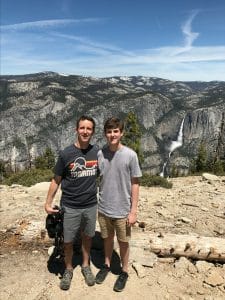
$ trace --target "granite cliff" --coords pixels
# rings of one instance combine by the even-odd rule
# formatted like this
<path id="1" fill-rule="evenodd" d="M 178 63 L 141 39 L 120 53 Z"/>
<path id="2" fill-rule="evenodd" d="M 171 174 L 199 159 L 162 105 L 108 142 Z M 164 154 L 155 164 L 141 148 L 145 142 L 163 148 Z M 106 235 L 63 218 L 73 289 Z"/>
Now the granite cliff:
<path id="1" fill-rule="evenodd" d="M 104 120 L 108 117 L 114 115 L 123 117 L 130 111 L 135 112 L 142 131 L 142 149 L 145 158 L 143 169 L 147 172 L 154 174 L 159 174 L 168 158 L 170 157 L 167 169 L 174 165 L 179 169 L 180 174 L 186 174 L 190 164 L 190 160 L 195 157 L 200 143 L 204 142 L 209 152 L 213 155 L 218 147 L 218 136 L 222 139 L 218 155 L 224 157 L 225 149 L 224 143 L 225 135 L 224 127 L 225 101 L 225 82 L 181 82 L 149 77 L 136 76 L 132 77 L 119 77 L 101 78 L 85 77 L 72 75 L 66 76 L 51 72 L 13 76 L 0 76 L 0 159 L 10 165 L 14 170 L 23 168 L 38 155 L 42 154 L 44 149 L 49 146 L 56 152 L 74 141 L 74 127 L 77 117 L 83 114 L 90 114 L 95 118 L 97 125 L 96 135 L 94 139 L 99 145 L 103 145 L 105 141 L 102 133 Z"/>

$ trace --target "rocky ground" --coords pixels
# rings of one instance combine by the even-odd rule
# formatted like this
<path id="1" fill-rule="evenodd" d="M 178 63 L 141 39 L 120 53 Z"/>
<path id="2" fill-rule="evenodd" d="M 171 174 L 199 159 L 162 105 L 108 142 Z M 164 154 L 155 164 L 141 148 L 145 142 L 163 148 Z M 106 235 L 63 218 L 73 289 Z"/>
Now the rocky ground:
<path id="1" fill-rule="evenodd" d="M 207 300 L 216 299 L 225 299 L 225 265 L 222 261 L 195 260 L 179 257 L 175 258 L 171 256 L 164 258 L 158 256 L 150 251 L 150 236 L 154 233 L 163 236 L 170 234 L 211 237 L 219 237 L 224 244 L 225 232 L 225 177 L 206 179 L 200 176 L 171 179 L 173 186 L 171 190 L 157 187 L 147 188 L 141 187 L 140 194 L 138 222 L 134 227 L 131 243 L 130 265 L 129 270 L 130 276 L 125 290 L 120 293 L 113 292 L 113 287 L 119 268 L 119 261 L 116 242 L 113 258 L 112 271 L 103 284 L 90 287 L 86 286 L 80 271 L 81 256 L 77 254 L 74 258 L 74 275 L 70 291 L 62 292 L 59 287 L 60 278 L 63 271 L 63 262 L 57 259 L 53 260 L 49 259 L 48 250 L 53 242 L 46 234 L 45 227 L 45 213 L 43 207 L 49 183 L 41 183 L 28 188 L 16 185 L 9 187 L 0 185 L 1 211 L 0 233 L 1 249 L 0 256 L 1 262 L 0 299 L 32 300 L 83 299 L 127 299 L 131 300 L 148 299 L 203 299 Z M 102 242 L 97 228 L 93 244 L 91 265 L 94 273 L 97 272 L 103 260 Z M 59 201 L 60 193 L 57 194 L 56 203 Z"/>

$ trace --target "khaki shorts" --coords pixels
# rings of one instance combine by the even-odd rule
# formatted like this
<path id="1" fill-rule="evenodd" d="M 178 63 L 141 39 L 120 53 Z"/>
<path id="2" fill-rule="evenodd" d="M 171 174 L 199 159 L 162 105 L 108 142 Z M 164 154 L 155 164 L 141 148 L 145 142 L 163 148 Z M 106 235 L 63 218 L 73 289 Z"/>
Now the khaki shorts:
<path id="1" fill-rule="evenodd" d="M 108 217 L 100 213 L 98 213 L 98 220 L 100 227 L 101 231 L 101 235 L 103 239 L 104 239 L 113 234 L 116 232 L 116 234 L 118 241 L 125 242 L 129 242 L 131 235 L 131 226 L 128 226 L 127 223 L 127 218 L 121 218 L 119 219 Z"/>

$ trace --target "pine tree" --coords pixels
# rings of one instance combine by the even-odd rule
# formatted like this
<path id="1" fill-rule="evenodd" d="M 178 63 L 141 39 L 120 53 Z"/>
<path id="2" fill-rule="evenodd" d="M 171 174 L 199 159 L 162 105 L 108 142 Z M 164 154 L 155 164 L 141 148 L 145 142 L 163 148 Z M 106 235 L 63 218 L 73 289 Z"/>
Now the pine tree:
<path id="1" fill-rule="evenodd" d="M 144 161 L 143 155 L 141 151 L 141 134 L 140 125 L 139 127 L 138 121 L 134 113 L 133 112 L 129 112 L 126 117 L 125 120 L 125 128 L 124 135 L 122 140 L 123 144 L 124 144 L 132 149 L 137 153 L 140 164 Z"/>
<path id="2" fill-rule="evenodd" d="M 6 175 L 6 171 L 5 164 L 3 160 L 0 160 L 0 182 Z"/>
<path id="3" fill-rule="evenodd" d="M 207 163 L 207 154 L 205 145 L 202 141 L 198 149 L 198 152 L 197 157 L 195 162 L 196 168 L 196 170 L 197 172 L 206 171 Z"/>
<path id="4" fill-rule="evenodd" d="M 55 157 L 53 151 L 48 146 L 45 151 L 43 155 L 41 155 L 35 159 L 35 167 L 38 169 L 52 169 L 54 167 L 55 163 Z"/>

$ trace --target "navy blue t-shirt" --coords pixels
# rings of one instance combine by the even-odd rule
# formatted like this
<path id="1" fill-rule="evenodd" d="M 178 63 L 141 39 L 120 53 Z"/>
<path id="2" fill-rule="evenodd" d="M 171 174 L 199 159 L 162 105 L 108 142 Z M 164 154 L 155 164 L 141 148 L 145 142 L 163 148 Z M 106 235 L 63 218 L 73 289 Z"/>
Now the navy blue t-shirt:
<path id="1" fill-rule="evenodd" d="M 96 183 L 97 173 L 97 157 L 98 147 L 95 145 L 91 145 L 86 149 L 79 149 L 74 144 L 69 146 L 62 151 L 60 151 L 58 159 L 54 171 L 55 175 L 62 176 L 61 188 L 62 190 L 61 205 L 72 208 L 85 208 L 97 204 L 97 187 Z"/>

